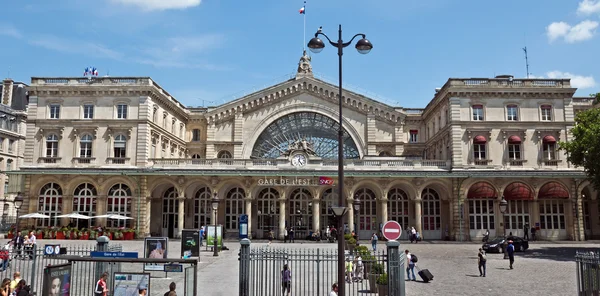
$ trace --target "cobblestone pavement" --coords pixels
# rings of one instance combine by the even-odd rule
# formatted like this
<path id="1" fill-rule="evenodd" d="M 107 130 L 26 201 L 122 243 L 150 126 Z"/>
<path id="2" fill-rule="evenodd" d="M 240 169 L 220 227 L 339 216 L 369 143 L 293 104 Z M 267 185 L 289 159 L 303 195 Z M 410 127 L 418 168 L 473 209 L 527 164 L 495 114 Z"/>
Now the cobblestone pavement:
<path id="1" fill-rule="evenodd" d="M 584 243 L 574 243 L 534 242 L 525 253 L 517 253 L 513 270 L 508 270 L 508 260 L 502 260 L 502 254 L 488 254 L 487 277 L 480 277 L 477 265 L 477 253 L 480 243 L 432 243 L 424 242 L 413 244 L 401 242 L 401 249 L 408 249 L 419 256 L 418 267 L 430 269 L 435 279 L 425 285 L 417 275 L 418 282 L 406 282 L 406 295 L 516 295 L 520 294 L 535 295 L 576 295 L 576 269 L 574 259 L 575 250 L 598 250 L 598 244 L 588 242 Z M 221 252 L 219 257 L 213 257 L 212 253 L 203 249 L 200 259 L 198 289 L 200 295 L 228 296 L 238 294 L 238 260 L 239 242 L 225 242 L 231 250 Z M 156 278 L 152 278 L 153 295 L 161 295 L 166 291 L 169 283 L 174 280 L 178 285 L 178 295 L 183 295 L 183 277 L 172 273 L 168 279 L 160 278 L 163 274 L 158 273 Z M 303 249 L 312 248 L 321 248 L 334 249 L 337 245 L 324 243 L 297 243 L 285 245 L 286 247 Z M 122 244 L 125 251 L 133 251 L 143 255 L 143 241 L 123 241 L 118 243 Z M 180 250 L 180 242 L 172 240 L 169 244 L 170 257 L 178 257 Z M 69 245 L 94 243 L 83 241 L 63 241 Z M 263 242 L 253 242 L 252 246 L 257 247 L 267 245 Z M 279 243 L 273 243 L 278 247 L 284 247 Z M 38 241 L 42 246 L 45 241 Z"/>

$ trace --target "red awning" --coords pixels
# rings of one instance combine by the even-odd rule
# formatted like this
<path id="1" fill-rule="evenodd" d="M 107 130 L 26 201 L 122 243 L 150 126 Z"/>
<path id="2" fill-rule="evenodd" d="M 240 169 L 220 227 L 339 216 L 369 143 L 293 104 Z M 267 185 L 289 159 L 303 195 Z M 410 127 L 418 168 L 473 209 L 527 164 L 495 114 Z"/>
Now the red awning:
<path id="1" fill-rule="evenodd" d="M 475 142 L 473 143 L 480 144 L 485 144 L 487 141 L 485 137 L 480 135 L 478 136 L 476 136 L 473 141 Z"/>
<path id="2" fill-rule="evenodd" d="M 510 135 L 508 142 L 512 144 L 518 144 L 522 142 L 521 138 L 519 136 L 513 135 L 511 137 Z"/>
<path id="3" fill-rule="evenodd" d="M 410 134 L 418 134 L 418 130 L 410 130 Z"/>
<path id="4" fill-rule="evenodd" d="M 553 136 L 549 135 L 548 135 L 543 138 L 543 142 L 548 143 L 556 143 L 556 140 Z"/>

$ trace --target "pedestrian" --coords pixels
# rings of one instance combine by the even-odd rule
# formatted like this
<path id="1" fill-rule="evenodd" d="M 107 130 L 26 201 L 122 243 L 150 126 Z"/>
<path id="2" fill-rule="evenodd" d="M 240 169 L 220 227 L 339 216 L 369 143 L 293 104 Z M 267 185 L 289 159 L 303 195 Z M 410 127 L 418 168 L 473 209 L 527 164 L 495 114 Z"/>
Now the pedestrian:
<path id="1" fill-rule="evenodd" d="M 109 291 L 107 287 L 106 281 L 108 277 L 108 273 L 106 272 L 104 272 L 101 276 L 99 280 L 97 282 L 94 289 L 94 296 L 107 296 Z"/>
<path id="2" fill-rule="evenodd" d="M 205 231 L 204 225 L 202 225 L 199 232 L 199 246 L 203 246 L 203 239 Z"/>
<path id="3" fill-rule="evenodd" d="M 532 240 L 535 241 L 537 240 L 536 235 L 536 230 L 538 230 L 534 227 L 531 227 L 531 232 Z"/>
<path id="4" fill-rule="evenodd" d="M 147 294 L 147 288 L 143 286 L 140 286 L 138 290 L 139 294 L 139 296 L 146 296 Z"/>
<path id="5" fill-rule="evenodd" d="M 169 286 L 169 291 L 164 294 L 164 296 L 176 296 L 176 286 L 175 282 L 171 282 Z"/>
<path id="6" fill-rule="evenodd" d="M 284 295 L 290 295 L 291 291 L 291 271 L 286 263 L 285 265 L 284 263 L 283 269 L 281 273 L 282 286 Z"/>
<path id="7" fill-rule="evenodd" d="M 378 238 L 376 234 L 377 233 L 373 233 L 372 237 L 371 238 L 371 242 L 373 251 L 375 252 L 377 247 Z"/>
<path id="8" fill-rule="evenodd" d="M 5 278 L 2 282 L 0 286 L 0 296 L 9 296 L 11 292 L 10 289 L 10 282 L 11 282 L 10 278 Z"/>
<path id="9" fill-rule="evenodd" d="M 486 262 L 487 258 L 482 248 L 479 248 L 478 259 L 478 268 L 480 273 L 480 277 L 485 277 L 486 275 Z"/>
<path id="10" fill-rule="evenodd" d="M 353 268 L 354 268 L 353 264 L 350 259 L 351 258 L 346 258 L 345 269 L 345 278 L 346 282 L 350 283 L 352 282 L 353 274 Z"/>
<path id="11" fill-rule="evenodd" d="M 525 240 L 529 240 L 529 225 L 527 222 L 524 226 L 523 231 L 524 229 L 524 238 Z"/>
<path id="12" fill-rule="evenodd" d="M 10 287 L 11 289 L 11 293 L 15 290 L 18 284 L 21 280 L 20 273 L 19 271 L 15 271 L 13 275 L 13 280 L 11 282 Z"/>
<path id="13" fill-rule="evenodd" d="M 289 232 L 289 239 L 291 243 L 294 243 L 295 241 L 294 232 L 294 228 L 292 227 L 290 227 Z"/>
<path id="14" fill-rule="evenodd" d="M 416 241 L 415 242 L 416 244 L 417 236 L 417 232 L 415 228 L 413 226 L 411 229 L 411 236 L 412 240 Z"/>
<path id="15" fill-rule="evenodd" d="M 412 256 L 408 249 L 406 251 L 405 249 L 406 265 L 406 272 L 409 282 L 411 279 L 410 273 L 412 272 L 412 281 L 416 281 L 416 277 L 414 272 L 415 262 L 412 261 Z"/>
<path id="16" fill-rule="evenodd" d="M 288 230 L 286 226 L 284 229 L 284 243 L 286 243 L 288 239 Z"/>
<path id="17" fill-rule="evenodd" d="M 274 233 L 271 229 L 268 233 L 268 243 L 270 246 L 274 237 Z"/>
<path id="18" fill-rule="evenodd" d="M 486 231 L 484 235 L 483 242 L 486 242 L 487 243 L 489 239 L 489 229 L 486 229 Z"/>
<path id="19" fill-rule="evenodd" d="M 513 241 L 511 240 L 508 241 L 508 247 L 507 245 L 506 251 L 509 257 L 510 269 L 513 269 L 514 257 L 514 253 L 515 249 L 514 248 Z"/>
<path id="20" fill-rule="evenodd" d="M 0 249 L 0 271 L 4 272 L 9 266 L 10 260 L 10 254 L 9 250 L 7 246 L 5 246 Z"/>
<path id="21" fill-rule="evenodd" d="M 363 273 L 364 271 L 364 265 L 362 259 L 362 258 L 359 253 L 356 258 L 355 256 L 355 266 L 354 281 L 361 282 L 363 282 L 362 281 L 364 277 Z"/>
<path id="22" fill-rule="evenodd" d="M 328 242 L 330 239 L 331 231 L 329 226 L 327 226 L 326 231 L 326 238 Z"/>
<path id="23" fill-rule="evenodd" d="M 336 283 L 334 283 L 331 288 L 332 288 L 331 292 L 330 292 L 329 296 L 338 296 L 338 284 Z"/>
<path id="24" fill-rule="evenodd" d="M 15 296 L 30 296 L 30 287 L 27 285 L 25 280 L 20 280 L 15 290 Z"/>

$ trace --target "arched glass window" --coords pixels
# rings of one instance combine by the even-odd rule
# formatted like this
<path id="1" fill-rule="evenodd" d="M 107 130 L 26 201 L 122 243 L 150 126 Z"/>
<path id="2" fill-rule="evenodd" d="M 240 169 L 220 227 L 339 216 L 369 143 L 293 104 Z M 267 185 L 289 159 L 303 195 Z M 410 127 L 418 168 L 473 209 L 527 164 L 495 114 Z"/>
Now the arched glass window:
<path id="1" fill-rule="evenodd" d="M 59 140 L 57 135 L 55 134 L 51 134 L 47 136 L 46 141 L 46 157 L 58 157 L 58 148 Z"/>
<path id="2" fill-rule="evenodd" d="M 80 157 L 83 158 L 88 158 L 92 157 L 92 147 L 93 139 L 91 135 L 87 134 L 86 134 L 81 137 L 80 142 Z"/>
<path id="3" fill-rule="evenodd" d="M 130 189 L 127 185 L 123 184 L 116 184 L 110 189 L 108 193 L 107 206 L 107 214 L 114 214 L 126 216 L 131 217 L 131 206 L 132 198 L 131 200 L 132 193 Z M 107 227 L 131 227 L 131 220 L 107 219 Z"/>
<path id="4" fill-rule="evenodd" d="M 232 157 L 231 153 L 230 152 L 226 150 L 223 150 L 219 152 L 217 158 L 222 159 L 231 159 Z"/>
<path id="5" fill-rule="evenodd" d="M 114 157 L 117 158 L 126 158 L 126 154 L 127 138 L 126 136 L 120 134 L 115 137 L 114 144 Z"/>
<path id="6" fill-rule="evenodd" d="M 38 212 L 42 214 L 50 216 L 50 219 L 37 219 L 37 223 L 39 227 L 50 226 L 60 226 L 59 220 L 61 219 L 54 217 L 62 213 L 62 188 L 58 184 L 54 183 L 48 183 L 41 188 L 38 203 Z"/>
<path id="7" fill-rule="evenodd" d="M 227 230 L 238 230 L 238 217 L 244 213 L 244 207 L 245 191 L 241 188 L 237 187 L 230 190 L 227 194 L 226 201 L 225 224 Z"/>
<path id="8" fill-rule="evenodd" d="M 211 191 L 209 187 L 202 187 L 196 192 L 194 202 L 194 228 L 198 229 L 202 226 L 206 226 L 211 225 L 211 220 L 212 207 L 211 202 L 212 196 Z"/>
<path id="9" fill-rule="evenodd" d="M 402 189 L 398 188 L 394 188 L 388 192 L 388 214 L 389 219 L 398 222 L 404 229 L 408 229 L 409 225 L 409 199 L 407 194 Z"/>
<path id="10" fill-rule="evenodd" d="M 78 213 L 84 215 L 92 217 L 96 215 L 97 195 L 97 190 L 92 184 L 86 183 L 81 184 L 75 189 L 73 199 L 73 211 Z M 94 217 L 90 220 L 76 219 L 74 221 L 77 228 L 88 228 L 96 225 Z"/>

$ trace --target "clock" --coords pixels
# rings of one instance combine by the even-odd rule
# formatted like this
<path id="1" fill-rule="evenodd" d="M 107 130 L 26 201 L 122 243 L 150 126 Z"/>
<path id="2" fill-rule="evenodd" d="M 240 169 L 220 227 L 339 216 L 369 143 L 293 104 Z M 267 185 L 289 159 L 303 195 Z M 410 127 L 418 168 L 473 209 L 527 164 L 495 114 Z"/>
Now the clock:
<path id="1" fill-rule="evenodd" d="M 296 167 L 301 167 L 306 165 L 307 163 L 307 159 L 305 155 L 303 154 L 296 154 L 292 156 L 291 160 L 291 164 Z"/>

